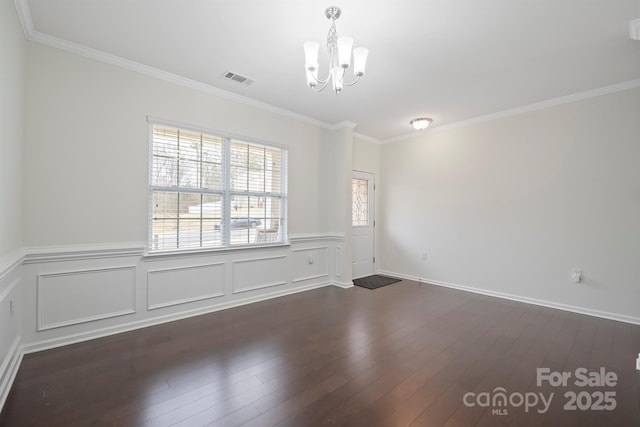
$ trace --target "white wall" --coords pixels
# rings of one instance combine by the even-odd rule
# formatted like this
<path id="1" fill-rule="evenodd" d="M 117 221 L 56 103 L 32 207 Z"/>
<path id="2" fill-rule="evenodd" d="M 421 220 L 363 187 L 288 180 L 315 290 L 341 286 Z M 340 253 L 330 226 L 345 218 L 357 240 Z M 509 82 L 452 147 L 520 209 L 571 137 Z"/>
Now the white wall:
<path id="1" fill-rule="evenodd" d="M 382 146 L 378 143 L 372 142 L 362 138 L 354 134 L 353 143 L 353 165 L 352 170 L 357 171 L 367 172 L 374 175 L 374 181 L 376 186 L 375 195 L 375 207 L 374 205 L 376 220 L 381 208 L 380 178 L 381 168 L 381 160 L 380 155 Z M 378 264 L 380 257 L 380 227 L 376 226 L 375 231 L 375 256 Z"/>
<path id="2" fill-rule="evenodd" d="M 326 285 L 349 286 L 351 261 L 340 213 L 327 217 L 328 212 L 346 212 L 349 203 L 345 198 L 351 162 L 351 129 L 330 130 L 112 65 L 29 42 L 27 51 L 26 126 L 24 169 L 25 217 L 23 226 L 26 253 L 23 263 L 23 350 L 29 352 L 212 311 Z M 163 256 L 144 256 L 147 237 L 148 133 L 147 115 L 286 145 L 289 149 L 289 194 L 288 225 L 291 244 L 265 248 L 243 249 Z M 340 169 L 331 180 L 324 180 L 327 170 L 326 160 Z"/>
<path id="3" fill-rule="evenodd" d="M 12 0 L 0 0 L 0 196 L 0 409 L 7 396 L 11 383 L 19 365 L 21 322 L 21 269 L 20 265 L 22 241 L 21 231 L 22 205 L 22 157 L 24 118 L 24 60 L 26 44 Z"/>
<path id="4" fill-rule="evenodd" d="M 364 139 L 356 134 L 353 138 L 353 170 L 354 170 L 372 173 L 377 176 L 379 174 L 381 165 L 380 162 L 381 144 Z"/>
<path id="5" fill-rule="evenodd" d="M 640 89 L 636 88 L 509 117 L 447 130 L 436 129 L 404 141 L 385 145 L 382 149 L 382 182 L 381 243 L 383 270 L 436 282 L 553 303 L 557 306 L 576 307 L 583 311 L 640 322 L 640 287 L 636 270 L 640 253 Z M 572 267 L 582 268 L 584 276 L 583 284 L 572 283 L 570 276 Z M 421 261 L 422 250 L 428 253 L 427 261 Z"/>
<path id="6" fill-rule="evenodd" d="M 0 54 L 2 58 L 0 62 L 0 214 L 0 258 L 21 247 L 22 243 L 21 230 L 22 204 L 21 192 L 22 176 L 22 149 L 24 122 L 24 60 L 26 44 L 12 0 L 0 0 Z"/>
<path id="7" fill-rule="evenodd" d="M 348 126 L 333 130 L 326 131 L 319 160 L 322 175 L 321 180 L 325 183 L 319 190 L 317 195 L 320 201 L 323 228 L 331 230 L 343 237 L 344 242 L 338 249 L 340 259 L 335 261 L 340 265 L 337 269 L 338 273 L 338 281 L 344 286 L 348 286 L 351 282 L 351 237 L 350 233 L 351 221 L 351 170 L 353 151 L 353 130 Z"/>
<path id="8" fill-rule="evenodd" d="M 287 145 L 289 149 L 289 234 L 300 234 L 334 230 L 320 230 L 319 200 L 315 191 L 322 184 L 318 158 L 324 129 L 289 118 L 100 62 L 31 43 L 28 50 L 27 85 L 27 132 L 25 158 L 25 192 L 28 196 L 25 207 L 24 236 L 26 246 L 39 246 L 146 241 L 147 225 L 148 115 Z"/>

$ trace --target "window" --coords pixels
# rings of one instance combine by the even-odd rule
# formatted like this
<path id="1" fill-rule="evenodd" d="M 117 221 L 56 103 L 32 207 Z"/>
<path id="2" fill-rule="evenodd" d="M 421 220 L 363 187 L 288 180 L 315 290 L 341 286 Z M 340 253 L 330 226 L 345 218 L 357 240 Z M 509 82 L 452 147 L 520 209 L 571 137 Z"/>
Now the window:
<path id="1" fill-rule="evenodd" d="M 220 248 L 282 242 L 286 241 L 286 182 L 287 150 L 275 146 L 155 123 L 151 125 L 151 150 L 149 200 L 149 250 L 154 251 L 208 248 Z"/>
<path id="2" fill-rule="evenodd" d="M 365 179 L 352 178 L 352 226 L 361 226 L 369 224 L 368 201 L 368 187 L 369 181 Z"/>

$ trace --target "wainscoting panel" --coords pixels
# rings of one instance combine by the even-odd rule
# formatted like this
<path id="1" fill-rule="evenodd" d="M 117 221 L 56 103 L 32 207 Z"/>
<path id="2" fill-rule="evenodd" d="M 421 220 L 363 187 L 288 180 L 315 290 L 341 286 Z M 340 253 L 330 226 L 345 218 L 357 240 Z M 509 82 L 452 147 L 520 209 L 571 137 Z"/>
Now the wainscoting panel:
<path id="1" fill-rule="evenodd" d="M 127 331 L 213 312 L 330 285 L 345 287 L 344 283 L 336 278 L 336 272 L 345 276 L 346 267 L 341 259 L 346 253 L 343 246 L 344 235 L 320 233 L 290 236 L 289 244 L 252 248 L 236 248 L 228 250 L 169 254 L 148 254 L 144 243 L 137 242 L 75 246 L 60 246 L 21 248 L 0 259 L 0 315 L 5 319 L 0 321 L 0 408 L 7 396 L 22 359 L 22 355 Z"/>
<path id="2" fill-rule="evenodd" d="M 135 313 L 135 266 L 123 266 L 117 267 L 39 274 L 37 278 L 37 327 L 38 331 L 50 329 Z"/>
<path id="3" fill-rule="evenodd" d="M 23 252 L 19 250 L 0 258 L 0 409 L 1 409 L 10 392 L 11 386 L 17 373 L 22 357 L 22 344 L 21 335 L 23 311 L 22 300 L 22 263 Z"/>
<path id="4" fill-rule="evenodd" d="M 343 236 L 331 234 L 291 236 L 288 244 L 251 248 L 236 248 L 225 250 L 154 254 L 145 253 L 144 245 L 136 242 L 99 245 L 26 248 L 14 263 L 11 259 L 0 264 L 17 265 L 18 275 L 7 275 L 5 282 L 20 278 L 20 284 L 15 286 L 14 294 L 21 297 L 23 304 L 19 307 L 19 298 L 13 298 L 17 311 L 15 318 L 21 319 L 22 327 L 4 341 L 5 354 L 16 336 L 21 335 L 21 348 L 27 353 L 225 309 L 329 285 L 344 286 L 334 275 L 335 249 L 343 244 Z M 343 247 L 340 254 L 347 254 Z M 309 255 L 314 263 L 309 264 Z"/>
<path id="5" fill-rule="evenodd" d="M 288 283 L 287 279 L 290 267 L 289 260 L 287 255 L 277 255 L 275 256 L 266 256 L 233 261 L 232 280 L 232 292 L 235 294 L 254 290 L 283 285 Z"/>
<path id="6" fill-rule="evenodd" d="M 314 247 L 293 249 L 292 251 L 294 271 L 293 283 L 309 280 L 316 279 L 329 276 L 328 263 L 328 246 L 323 246 L 321 247 Z"/>
<path id="7" fill-rule="evenodd" d="M 225 262 L 219 262 L 210 264 L 161 269 L 148 271 L 147 280 L 148 294 L 147 308 L 150 310 L 207 299 L 224 296 L 225 272 Z"/>

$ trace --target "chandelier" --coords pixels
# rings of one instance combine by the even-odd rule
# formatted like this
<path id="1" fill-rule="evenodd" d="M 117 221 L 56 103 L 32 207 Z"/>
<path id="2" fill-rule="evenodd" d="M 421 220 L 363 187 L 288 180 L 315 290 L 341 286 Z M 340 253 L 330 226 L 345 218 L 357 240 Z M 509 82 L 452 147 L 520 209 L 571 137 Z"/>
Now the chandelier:
<path id="1" fill-rule="evenodd" d="M 366 62 L 369 50 L 363 47 L 358 47 L 352 50 L 353 42 L 353 38 L 349 37 L 338 37 L 335 22 L 341 15 L 341 9 L 337 7 L 333 6 L 326 9 L 325 16 L 332 21 L 327 37 L 327 47 L 329 55 L 329 65 L 327 78 L 323 80 L 318 79 L 318 70 L 319 66 L 318 59 L 319 43 L 314 41 L 308 41 L 303 44 L 305 55 L 305 67 L 306 71 L 307 85 L 317 92 L 323 91 L 331 80 L 333 89 L 338 95 L 342 90 L 344 86 L 351 86 L 357 83 L 364 74 Z M 353 71 L 355 78 L 352 82 L 347 83 L 345 80 L 346 70 L 350 67 L 352 53 L 353 55 Z"/>

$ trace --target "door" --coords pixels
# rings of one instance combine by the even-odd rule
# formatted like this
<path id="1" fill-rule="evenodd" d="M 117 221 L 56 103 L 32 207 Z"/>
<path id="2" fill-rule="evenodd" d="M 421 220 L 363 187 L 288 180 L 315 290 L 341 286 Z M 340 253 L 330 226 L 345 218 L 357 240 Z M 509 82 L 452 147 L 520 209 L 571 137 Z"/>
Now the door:
<path id="1" fill-rule="evenodd" d="M 374 175 L 369 173 L 364 172 L 354 171 L 352 177 L 352 272 L 353 278 L 358 278 L 368 276 L 374 274 L 375 267 L 374 250 L 374 229 L 375 225 L 374 212 Z"/>

